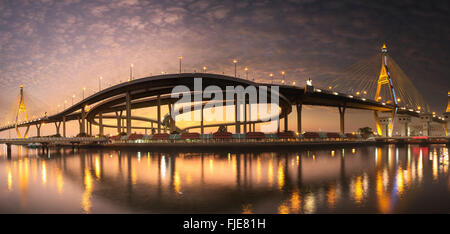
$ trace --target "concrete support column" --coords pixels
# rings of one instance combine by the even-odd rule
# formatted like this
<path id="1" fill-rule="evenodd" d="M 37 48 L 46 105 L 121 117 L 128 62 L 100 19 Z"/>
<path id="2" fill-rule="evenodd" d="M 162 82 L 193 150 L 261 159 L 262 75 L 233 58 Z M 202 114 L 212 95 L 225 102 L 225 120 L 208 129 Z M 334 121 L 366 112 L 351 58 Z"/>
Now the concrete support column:
<path id="1" fill-rule="evenodd" d="M 63 116 L 63 137 L 66 137 L 66 116 Z"/>
<path id="2" fill-rule="evenodd" d="M 7 148 L 7 159 L 10 160 L 11 158 L 11 144 L 6 144 Z"/>
<path id="3" fill-rule="evenodd" d="M 169 113 L 170 124 L 169 129 L 169 133 L 171 133 L 175 131 L 176 131 L 176 124 L 175 119 L 172 115 L 172 108 L 174 105 L 173 106 L 170 102 L 168 105 Z"/>
<path id="4" fill-rule="evenodd" d="M 79 129 L 79 133 L 83 132 L 82 131 L 82 128 L 81 119 L 82 118 L 78 117 Z"/>
<path id="5" fill-rule="evenodd" d="M 399 115 L 397 118 L 400 128 L 400 135 L 404 137 L 410 136 L 409 135 L 409 124 L 411 121 L 411 117 L 407 115 Z"/>
<path id="6" fill-rule="evenodd" d="M 340 116 L 340 133 L 343 134 L 345 133 L 345 117 L 344 119 L 345 113 L 345 109 L 346 109 L 345 105 L 341 107 L 338 107 Z"/>
<path id="7" fill-rule="evenodd" d="M 278 117 L 276 121 L 277 123 L 277 133 L 281 132 L 280 131 L 280 117 Z"/>
<path id="8" fill-rule="evenodd" d="M 237 98 L 236 96 L 234 101 L 235 105 L 235 133 L 240 133 L 240 123 L 239 125 L 240 117 L 240 104 L 239 106 Z"/>
<path id="9" fill-rule="evenodd" d="M 203 105 L 202 105 L 200 110 L 201 114 L 200 112 L 201 122 L 201 134 L 204 134 L 204 114 Z"/>
<path id="10" fill-rule="evenodd" d="M 116 113 L 117 121 L 117 128 L 118 134 L 120 134 L 122 129 L 121 128 L 121 121 L 122 111 L 117 111 L 119 112 L 114 112 Z"/>
<path id="11" fill-rule="evenodd" d="M 244 121 L 243 128 L 244 134 L 247 133 L 247 102 L 245 96 L 244 98 L 243 113 L 244 117 Z"/>
<path id="12" fill-rule="evenodd" d="M 252 122 L 251 124 L 252 120 L 251 109 L 251 105 L 250 100 L 248 104 L 249 122 L 251 123 L 248 123 L 249 132 L 254 132 L 254 128 L 252 131 Z"/>
<path id="13" fill-rule="evenodd" d="M 102 136 L 104 135 L 103 121 L 102 112 L 100 112 L 99 115 L 99 135 Z"/>
<path id="14" fill-rule="evenodd" d="M 450 124 L 450 112 L 445 112 L 444 115 L 444 120 L 447 122 L 443 124 L 444 131 L 444 135 L 447 136 L 449 136 Z M 448 108 L 450 111 L 450 102 L 449 100 L 449 104 Z M 450 95 L 449 94 L 449 98 L 450 100 Z"/>
<path id="15" fill-rule="evenodd" d="M 92 136 L 92 122 L 90 122 L 88 123 L 89 129 L 89 135 Z"/>
<path id="16" fill-rule="evenodd" d="M 382 128 L 380 123 L 380 119 L 378 113 L 378 111 L 374 111 L 374 118 L 376 126 L 377 134 L 380 136 L 382 136 Z"/>
<path id="17" fill-rule="evenodd" d="M 158 134 L 161 133 L 161 104 L 160 95 L 158 95 L 157 98 L 157 113 L 158 129 Z"/>
<path id="18" fill-rule="evenodd" d="M 420 121 L 422 124 L 422 136 L 429 136 L 430 134 L 430 123 L 432 120 L 432 115 L 430 114 L 421 114 L 420 117 Z"/>
<path id="19" fill-rule="evenodd" d="M 302 132 L 302 103 L 298 103 L 296 106 L 297 112 L 297 130 L 300 135 Z"/>
<path id="20" fill-rule="evenodd" d="M 40 135 L 41 123 L 37 123 L 39 124 L 36 124 L 37 132 L 37 137 L 40 137 Z"/>
<path id="21" fill-rule="evenodd" d="M 130 135 L 131 133 L 131 101 L 130 94 L 129 90 L 126 94 L 126 123 L 127 135 Z"/>

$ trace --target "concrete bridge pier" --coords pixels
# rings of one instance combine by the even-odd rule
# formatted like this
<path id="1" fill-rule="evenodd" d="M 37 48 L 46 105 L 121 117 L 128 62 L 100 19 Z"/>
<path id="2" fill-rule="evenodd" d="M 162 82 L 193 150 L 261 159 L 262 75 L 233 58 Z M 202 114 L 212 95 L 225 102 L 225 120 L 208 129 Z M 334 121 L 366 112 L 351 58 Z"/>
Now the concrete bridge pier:
<path id="1" fill-rule="evenodd" d="M 83 132 L 82 131 L 81 119 L 79 116 L 78 119 L 77 118 L 79 125 L 79 133 Z"/>
<path id="2" fill-rule="evenodd" d="M 422 136 L 429 136 L 430 134 L 430 124 L 432 120 L 432 115 L 430 114 L 421 114 L 419 118 L 420 118 L 420 122 L 422 123 Z"/>
<path id="3" fill-rule="evenodd" d="M 297 103 L 296 107 L 297 111 L 297 130 L 300 135 L 302 132 L 302 103 L 300 102 L 301 103 Z"/>
<path id="4" fill-rule="evenodd" d="M 63 124 L 63 137 L 66 137 L 66 116 L 63 116 L 63 122 L 62 120 Z"/>
<path id="5" fill-rule="evenodd" d="M 6 144 L 7 148 L 7 159 L 10 160 L 11 158 L 11 144 Z"/>
<path id="6" fill-rule="evenodd" d="M 345 133 L 345 112 L 346 108 L 345 103 L 343 106 L 339 106 L 338 108 L 340 117 L 340 133 L 343 134 Z"/>
<path id="7" fill-rule="evenodd" d="M 244 121 L 243 128 L 243 132 L 244 134 L 247 133 L 247 102 L 244 96 L 243 112 Z"/>
<path id="8" fill-rule="evenodd" d="M 200 110 L 200 118 L 201 130 L 201 134 L 204 134 L 204 112 L 203 105 L 201 105 Z"/>
<path id="9" fill-rule="evenodd" d="M 127 91 L 126 94 L 126 131 L 127 135 L 130 135 L 131 133 L 131 102 L 130 91 Z"/>
<path id="10" fill-rule="evenodd" d="M 102 136 L 104 135 L 104 131 L 103 122 L 102 112 L 101 112 L 98 114 L 99 118 L 98 116 L 99 120 L 99 135 Z"/>
<path id="11" fill-rule="evenodd" d="M 37 137 L 40 137 L 40 131 L 42 124 L 41 123 L 37 123 L 36 125 L 37 131 Z"/>
<path id="12" fill-rule="evenodd" d="M 240 123 L 239 125 L 240 119 L 240 102 L 239 104 L 237 99 L 236 97 L 234 101 L 235 105 L 235 133 L 240 133 Z"/>
<path id="13" fill-rule="evenodd" d="M 61 122 L 55 122 L 54 125 L 55 123 L 56 130 L 56 134 L 59 135 L 60 135 L 60 128 Z"/>

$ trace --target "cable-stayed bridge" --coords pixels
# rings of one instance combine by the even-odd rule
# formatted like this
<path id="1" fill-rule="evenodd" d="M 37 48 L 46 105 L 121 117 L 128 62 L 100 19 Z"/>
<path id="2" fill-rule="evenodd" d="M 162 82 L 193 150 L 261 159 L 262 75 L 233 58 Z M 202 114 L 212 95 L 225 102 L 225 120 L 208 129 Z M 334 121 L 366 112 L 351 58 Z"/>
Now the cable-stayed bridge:
<path id="1" fill-rule="evenodd" d="M 392 136 L 394 120 L 403 126 L 402 135 L 409 136 L 408 125 L 412 118 L 419 118 L 424 124 L 423 135 L 428 135 L 428 129 L 431 122 L 441 123 L 447 135 L 449 107 L 442 117 L 429 112 L 429 107 L 411 81 L 388 53 L 387 47 L 383 45 L 380 56 L 359 62 L 349 68 L 332 80 L 324 87 L 318 88 L 313 86 L 312 81 L 308 80 L 306 86 L 287 85 L 283 79 L 281 84 L 272 84 L 256 82 L 243 78 L 207 73 L 190 73 L 166 74 L 135 79 L 130 75 L 129 81 L 112 86 L 87 97 L 57 113 L 52 115 L 45 114 L 31 119 L 26 112 L 27 100 L 24 100 L 23 87 L 21 86 L 19 98 L 19 105 L 15 112 L 15 120 L 5 123 L 0 127 L 0 131 L 15 129 L 19 138 L 26 137 L 30 126 L 36 126 L 38 137 L 43 123 L 54 123 L 57 134 L 66 137 L 66 121 L 75 121 L 79 122 L 79 136 L 93 136 L 92 126 L 97 125 L 99 130 L 98 135 L 104 135 L 104 127 L 116 128 L 118 133 L 131 134 L 133 129 L 142 129 L 158 133 L 175 131 L 180 132 L 195 128 L 200 129 L 201 133 L 208 127 L 235 126 L 235 133 L 255 132 L 255 125 L 266 121 L 251 116 L 253 106 L 250 97 L 245 97 L 243 102 L 239 102 L 237 96 L 233 95 L 231 99 L 222 100 L 225 106 L 234 106 L 235 119 L 230 123 L 204 125 L 203 111 L 207 106 L 205 102 L 212 99 L 205 99 L 200 103 L 190 103 L 190 111 L 200 106 L 201 114 L 201 124 L 183 129 L 179 128 L 170 116 L 178 99 L 173 97 L 173 88 L 179 85 L 183 85 L 189 88 L 190 94 L 194 96 L 195 78 L 202 78 L 203 86 L 213 85 L 223 90 L 228 86 L 256 87 L 265 86 L 269 87 L 276 85 L 279 89 L 276 94 L 279 98 L 279 112 L 275 114 L 280 121 L 284 121 L 284 131 L 288 131 L 288 115 L 292 113 L 294 105 L 297 113 L 297 133 L 302 133 L 302 105 L 312 105 L 338 107 L 340 115 L 340 133 L 345 134 L 344 118 L 346 108 L 369 110 L 373 111 L 378 135 L 383 136 Z M 130 115 L 132 109 L 139 109 L 149 107 L 157 107 L 157 119 Z M 108 125 L 103 123 L 103 119 L 116 119 L 116 125 Z M 143 121 L 149 123 L 146 127 L 131 124 L 136 121 Z M 168 106 L 169 112 L 164 117 L 161 108 L 164 104 Z M 373 63 L 378 63 L 378 68 L 373 68 Z M 24 133 L 19 132 L 21 128 L 25 128 Z M 282 131 L 278 126 L 277 131 Z M 22 115 L 26 116 L 20 120 Z"/>

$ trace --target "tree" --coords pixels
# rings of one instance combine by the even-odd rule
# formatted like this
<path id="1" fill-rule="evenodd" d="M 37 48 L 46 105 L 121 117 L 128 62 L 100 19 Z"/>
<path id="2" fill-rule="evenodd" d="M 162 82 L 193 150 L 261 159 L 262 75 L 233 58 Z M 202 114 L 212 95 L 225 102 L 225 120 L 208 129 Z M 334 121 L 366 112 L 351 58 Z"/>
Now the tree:
<path id="1" fill-rule="evenodd" d="M 366 137 L 370 136 L 373 132 L 371 128 L 369 127 L 363 127 L 358 129 L 360 133 L 362 136 Z"/>

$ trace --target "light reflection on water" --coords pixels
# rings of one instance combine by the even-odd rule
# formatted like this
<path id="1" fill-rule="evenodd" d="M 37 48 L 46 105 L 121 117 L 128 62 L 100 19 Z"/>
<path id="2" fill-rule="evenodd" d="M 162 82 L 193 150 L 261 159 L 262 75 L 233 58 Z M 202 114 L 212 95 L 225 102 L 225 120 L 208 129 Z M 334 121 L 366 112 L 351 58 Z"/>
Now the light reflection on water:
<path id="1" fill-rule="evenodd" d="M 284 214 L 293 213 L 450 213 L 449 149 L 444 146 L 421 147 L 415 146 L 390 146 L 319 150 L 283 153 L 170 153 L 139 151 L 85 150 L 58 149 L 50 151 L 48 155 L 39 155 L 37 150 L 20 147 L 13 148 L 13 157 L 8 160 L 3 149 L 0 155 L 0 213 L 280 213 Z"/>

